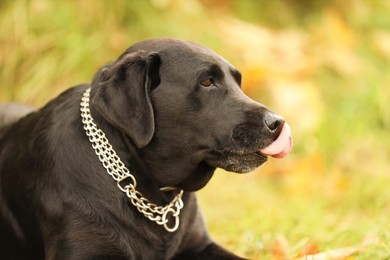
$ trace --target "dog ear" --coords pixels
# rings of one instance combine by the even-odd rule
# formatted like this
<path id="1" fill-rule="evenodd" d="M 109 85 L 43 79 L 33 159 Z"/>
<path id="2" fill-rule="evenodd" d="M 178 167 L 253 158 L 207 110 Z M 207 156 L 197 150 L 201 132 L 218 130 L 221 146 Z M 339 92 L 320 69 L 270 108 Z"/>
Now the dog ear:
<path id="1" fill-rule="evenodd" d="M 92 98 L 92 105 L 108 122 L 122 131 L 140 148 L 146 146 L 151 140 L 155 130 L 153 109 L 150 96 L 151 90 L 160 84 L 160 79 L 159 75 L 160 59 L 158 53 L 147 53 L 143 51 L 129 53 L 124 53 L 100 75 L 100 79 L 95 77 L 95 85 L 99 81 L 95 95 Z"/>

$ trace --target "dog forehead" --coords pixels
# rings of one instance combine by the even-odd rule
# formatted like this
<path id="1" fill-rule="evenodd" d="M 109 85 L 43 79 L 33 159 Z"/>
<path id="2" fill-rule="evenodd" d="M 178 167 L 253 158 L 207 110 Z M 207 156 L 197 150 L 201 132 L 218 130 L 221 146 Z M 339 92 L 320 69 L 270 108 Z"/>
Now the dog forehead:
<path id="1" fill-rule="evenodd" d="M 206 47 L 193 42 L 172 38 L 158 38 L 142 41 L 131 46 L 126 50 L 127 53 L 131 52 L 135 52 L 141 50 L 148 52 L 155 52 L 159 55 L 161 59 L 163 64 L 175 65 L 180 66 L 190 66 L 195 67 L 202 63 L 207 62 L 221 65 L 224 64 L 231 65 L 228 67 L 233 67 L 229 62 L 219 55 L 212 50 Z"/>

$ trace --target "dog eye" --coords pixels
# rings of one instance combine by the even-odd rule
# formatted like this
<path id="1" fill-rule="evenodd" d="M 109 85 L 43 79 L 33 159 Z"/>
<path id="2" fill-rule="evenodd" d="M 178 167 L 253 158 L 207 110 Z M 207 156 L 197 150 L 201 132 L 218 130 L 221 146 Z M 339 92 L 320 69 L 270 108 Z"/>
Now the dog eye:
<path id="1" fill-rule="evenodd" d="M 200 82 L 200 84 L 201 86 L 206 87 L 210 87 L 214 86 L 213 79 L 207 79 Z"/>

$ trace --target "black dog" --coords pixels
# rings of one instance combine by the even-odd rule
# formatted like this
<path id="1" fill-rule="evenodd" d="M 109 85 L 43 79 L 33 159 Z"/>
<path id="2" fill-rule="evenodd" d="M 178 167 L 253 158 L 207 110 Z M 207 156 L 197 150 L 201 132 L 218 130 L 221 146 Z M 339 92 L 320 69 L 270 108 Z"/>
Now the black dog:
<path id="1" fill-rule="evenodd" d="M 212 176 L 216 167 L 240 173 L 251 171 L 265 162 L 268 156 L 283 157 L 290 151 L 292 144 L 289 127 L 282 118 L 244 95 L 240 88 L 241 74 L 225 60 L 210 50 L 193 43 L 172 39 L 157 39 L 141 42 L 131 47 L 114 62 L 99 71 L 90 85 L 81 85 L 68 90 L 42 108 L 20 119 L 4 120 L 0 129 L 0 253 L 3 259 L 234 259 L 241 259 L 214 243 L 208 236 L 193 192 L 205 186 Z M 0 118 L 9 116 L 9 112 L 3 109 Z"/>

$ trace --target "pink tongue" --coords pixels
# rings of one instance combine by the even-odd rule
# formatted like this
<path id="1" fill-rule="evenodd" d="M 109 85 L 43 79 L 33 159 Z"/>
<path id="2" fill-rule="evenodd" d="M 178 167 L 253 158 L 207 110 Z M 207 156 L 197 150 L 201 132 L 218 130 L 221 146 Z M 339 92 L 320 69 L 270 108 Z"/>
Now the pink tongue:
<path id="1" fill-rule="evenodd" d="M 292 148 L 293 144 L 293 139 L 292 139 L 290 126 L 286 123 L 285 122 L 282 130 L 278 138 L 272 143 L 268 146 L 264 148 L 259 150 L 261 153 L 267 156 L 271 156 L 275 158 L 282 158 L 288 155 L 290 152 Z"/>

